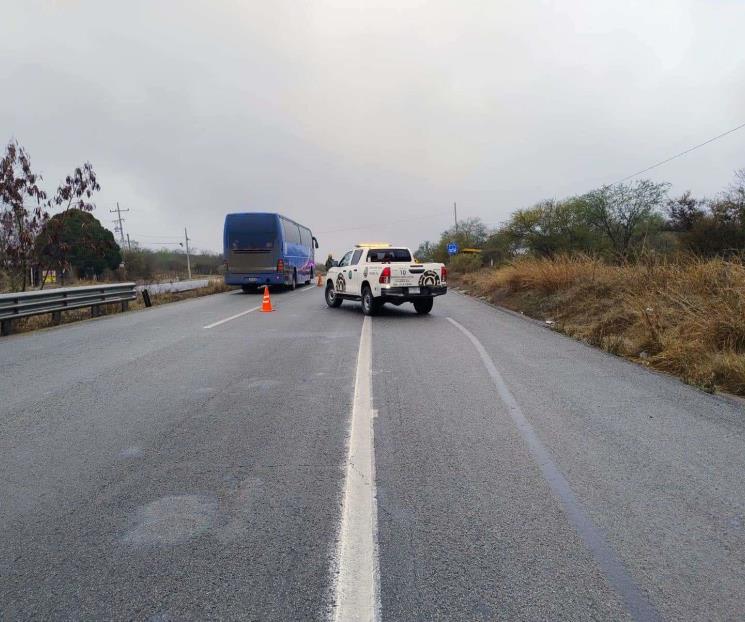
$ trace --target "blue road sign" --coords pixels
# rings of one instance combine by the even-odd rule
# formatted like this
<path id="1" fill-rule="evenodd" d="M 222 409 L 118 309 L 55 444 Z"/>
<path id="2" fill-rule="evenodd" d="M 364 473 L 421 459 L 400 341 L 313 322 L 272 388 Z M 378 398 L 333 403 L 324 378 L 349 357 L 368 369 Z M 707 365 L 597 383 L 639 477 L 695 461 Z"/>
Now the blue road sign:
<path id="1" fill-rule="evenodd" d="M 453 255 L 457 254 L 459 249 L 458 245 L 454 242 L 452 242 L 448 244 L 447 249 L 449 255 Z"/>

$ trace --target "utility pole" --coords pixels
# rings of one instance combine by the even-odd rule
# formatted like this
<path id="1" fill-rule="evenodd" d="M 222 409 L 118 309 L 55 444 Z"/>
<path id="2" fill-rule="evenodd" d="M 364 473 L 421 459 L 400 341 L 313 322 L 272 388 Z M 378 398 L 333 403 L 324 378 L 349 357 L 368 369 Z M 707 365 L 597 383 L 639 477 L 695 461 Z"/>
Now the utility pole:
<path id="1" fill-rule="evenodd" d="M 456 234 L 458 231 L 457 210 L 457 205 L 455 201 L 454 203 L 454 212 L 455 228 Z"/>
<path id="2" fill-rule="evenodd" d="M 123 247 L 125 240 L 124 238 L 123 221 L 121 214 L 123 212 L 127 212 L 131 211 L 128 208 L 123 210 L 120 207 L 118 201 L 116 210 L 108 210 L 112 213 L 116 213 L 117 215 L 118 226 L 114 229 L 119 232 L 120 238 L 120 246 Z"/>
<path id="3" fill-rule="evenodd" d="M 126 239 L 127 237 L 127 242 L 128 250 L 131 251 L 131 246 L 130 237 L 128 233 L 127 232 Z"/>
<path id="4" fill-rule="evenodd" d="M 187 262 L 188 278 L 191 280 L 192 277 L 190 264 L 189 243 L 190 240 L 188 236 L 187 230 L 185 227 L 184 231 L 185 235 L 185 243 Z"/>

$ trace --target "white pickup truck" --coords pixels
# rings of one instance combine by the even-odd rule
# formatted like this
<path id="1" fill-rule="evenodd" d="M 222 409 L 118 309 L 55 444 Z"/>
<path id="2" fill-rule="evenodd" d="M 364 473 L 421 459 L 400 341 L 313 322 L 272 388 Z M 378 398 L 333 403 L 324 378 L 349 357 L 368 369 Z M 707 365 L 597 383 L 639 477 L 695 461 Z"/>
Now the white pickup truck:
<path id="1" fill-rule="evenodd" d="M 417 263 L 408 248 L 379 244 L 364 245 L 360 244 L 345 254 L 339 262 L 330 268 L 326 277 L 325 298 L 329 307 L 339 307 L 344 300 L 360 301 L 364 315 L 376 315 L 384 303 L 391 303 L 398 306 L 405 302 L 412 302 L 418 314 L 427 314 L 432 310 L 434 297 L 447 293 L 447 270 L 442 263 Z"/>

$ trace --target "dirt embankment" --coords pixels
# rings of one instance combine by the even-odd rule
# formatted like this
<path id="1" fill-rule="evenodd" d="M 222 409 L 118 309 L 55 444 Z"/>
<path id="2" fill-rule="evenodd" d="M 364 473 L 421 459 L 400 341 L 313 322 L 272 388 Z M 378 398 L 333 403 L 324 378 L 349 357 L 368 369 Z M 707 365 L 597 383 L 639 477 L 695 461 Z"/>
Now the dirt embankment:
<path id="1" fill-rule="evenodd" d="M 660 259 L 618 266 L 585 257 L 573 258 L 561 257 L 552 259 L 524 259 L 503 267 L 455 277 L 456 283 L 468 292 L 527 315 L 549 322 L 553 328 L 612 353 L 678 376 L 689 383 L 710 391 L 718 389 L 745 396 L 745 266 L 741 261 L 707 260 L 692 258 L 669 260 Z"/>

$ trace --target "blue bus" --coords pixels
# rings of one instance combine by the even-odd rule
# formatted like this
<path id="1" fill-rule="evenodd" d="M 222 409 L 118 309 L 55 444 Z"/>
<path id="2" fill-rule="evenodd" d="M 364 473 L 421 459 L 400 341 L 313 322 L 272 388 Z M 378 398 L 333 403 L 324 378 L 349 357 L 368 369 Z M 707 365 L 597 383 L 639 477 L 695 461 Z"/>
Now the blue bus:
<path id="1" fill-rule="evenodd" d="M 234 213 L 226 215 L 224 227 L 224 244 L 225 284 L 241 286 L 245 292 L 265 285 L 282 285 L 294 289 L 298 283 L 310 283 L 315 276 L 315 250 L 318 244 L 310 229 L 277 213 Z"/>

